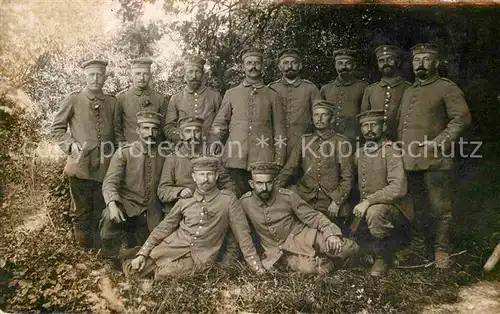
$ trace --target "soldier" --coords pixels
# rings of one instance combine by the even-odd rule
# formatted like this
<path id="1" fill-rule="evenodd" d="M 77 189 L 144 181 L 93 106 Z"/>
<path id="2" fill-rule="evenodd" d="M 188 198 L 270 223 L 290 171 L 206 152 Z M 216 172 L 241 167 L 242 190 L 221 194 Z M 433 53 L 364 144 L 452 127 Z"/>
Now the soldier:
<path id="1" fill-rule="evenodd" d="M 262 265 L 253 244 L 248 223 L 239 201 L 233 193 L 227 190 L 219 190 L 216 186 L 218 159 L 213 157 L 202 157 L 193 160 L 193 169 L 192 176 L 196 184 L 196 189 L 191 198 L 179 200 L 171 211 L 149 236 L 146 242 L 138 252 L 135 259 L 126 261 L 123 265 L 124 270 L 127 275 L 135 275 L 141 277 L 154 273 L 156 279 L 161 279 L 167 276 L 181 276 L 203 271 L 209 268 L 215 262 L 222 245 L 224 236 L 230 228 L 239 244 L 246 262 L 257 272 L 263 272 Z"/>
<path id="2" fill-rule="evenodd" d="M 201 139 L 202 133 L 203 119 L 196 117 L 184 117 L 179 120 L 179 128 L 181 139 L 181 144 L 177 150 L 168 156 L 166 158 L 157 192 L 159 198 L 165 205 L 165 211 L 168 213 L 177 200 L 192 197 L 196 189 L 196 184 L 191 174 L 193 165 L 191 161 L 196 158 L 206 156 L 207 147 L 206 142 Z M 236 188 L 227 171 L 220 165 L 219 170 L 219 174 L 217 182 L 220 189 L 227 189 L 236 192 Z"/>
<path id="3" fill-rule="evenodd" d="M 312 109 L 313 101 L 321 98 L 319 90 L 312 82 L 300 78 L 299 73 L 302 68 L 302 60 L 299 51 L 293 48 L 289 48 L 281 51 L 278 55 L 278 66 L 282 74 L 282 78 L 270 84 L 269 87 L 277 91 L 282 100 L 286 119 L 287 153 L 287 159 L 293 148 L 299 142 L 302 135 L 312 131 Z"/>
<path id="4" fill-rule="evenodd" d="M 166 121 L 167 136 L 169 140 L 176 143 L 181 140 L 179 129 L 177 127 L 179 119 L 183 118 L 187 116 L 192 117 L 199 117 L 204 120 L 203 131 L 203 136 L 208 136 L 209 129 L 219 109 L 222 99 L 220 93 L 213 89 L 203 84 L 205 60 L 197 56 L 186 56 L 184 63 L 184 78 L 186 85 L 183 90 L 172 96 L 170 100 L 167 112 Z"/>
<path id="5" fill-rule="evenodd" d="M 64 172 L 69 178 L 70 189 L 74 208 L 73 226 L 76 241 L 87 248 L 98 247 L 99 243 L 98 222 L 105 205 L 102 194 L 102 182 L 109 165 L 110 158 L 114 149 L 117 121 L 116 98 L 103 93 L 102 89 L 106 79 L 106 67 L 108 62 L 104 60 L 92 59 L 83 64 L 86 80 L 86 87 L 81 91 L 71 93 L 64 99 L 51 127 L 51 135 L 61 148 L 68 156 Z M 69 127 L 70 132 L 66 133 Z"/>
<path id="6" fill-rule="evenodd" d="M 333 126 L 334 105 L 328 101 L 316 100 L 313 107 L 313 113 L 314 133 L 303 135 L 299 144 L 295 146 L 287 162 L 277 177 L 277 185 L 283 187 L 288 186 L 289 179 L 296 173 L 300 174 L 298 183 L 290 188 L 295 192 L 312 207 L 334 220 L 339 215 L 338 222 L 344 223 L 350 211 L 347 201 L 353 182 L 352 150 L 350 152 L 350 144 L 345 136 L 335 133 Z"/>
<path id="7" fill-rule="evenodd" d="M 133 142 L 139 140 L 138 133 L 136 132 L 137 126 L 136 114 L 140 111 L 153 111 L 158 113 L 165 117 L 167 106 L 166 100 L 164 96 L 151 89 L 149 85 L 151 78 L 151 65 L 153 61 L 147 57 L 141 57 L 131 61 L 131 70 L 132 86 L 124 90 L 117 94 L 117 108 L 120 121 L 120 127 L 118 128 L 117 139 L 121 144 Z M 163 132 L 163 121 L 161 121 L 159 143 L 164 139 Z"/>
<path id="8" fill-rule="evenodd" d="M 263 53 L 261 49 L 255 48 L 249 48 L 242 52 L 242 59 L 245 72 L 245 78 L 241 84 L 228 90 L 223 99 L 221 107 L 212 125 L 211 143 L 222 142 L 228 137 L 224 150 L 223 157 L 225 164 L 238 189 L 238 196 L 250 190 L 248 183 L 250 176 L 248 169 L 249 164 L 256 161 L 275 161 L 278 165 L 283 166 L 286 152 L 286 134 L 283 110 L 279 96 L 274 90 L 264 85 L 262 78 L 262 71 Z"/>
<path id="9" fill-rule="evenodd" d="M 136 131 L 140 140 L 123 146 L 113 156 L 103 183 L 103 195 L 107 206 L 103 213 L 100 225 L 100 229 L 102 241 L 102 255 L 113 258 L 118 253 L 120 248 L 128 248 L 142 245 L 151 231 L 158 225 L 163 216 L 162 211 L 163 207 L 156 194 L 158 184 L 164 163 L 166 153 L 160 149 L 158 139 L 160 135 L 163 118 L 158 112 L 141 111 L 137 113 L 137 126 Z"/>
<path id="10" fill-rule="evenodd" d="M 387 127 L 386 138 L 394 142 L 397 137 L 397 115 L 400 103 L 404 90 L 410 86 L 411 84 L 401 78 L 398 74 L 398 70 L 401 65 L 402 50 L 395 46 L 387 45 L 383 45 L 375 48 L 375 54 L 377 58 L 378 67 L 382 75 L 381 80 L 368 86 L 365 90 L 361 106 L 361 112 L 372 109 L 379 109 L 384 110 L 384 117 Z"/>
<path id="11" fill-rule="evenodd" d="M 361 113 L 358 117 L 360 119 L 361 131 L 366 141 L 363 147 L 356 152 L 355 162 L 360 180 L 360 186 L 361 202 L 354 207 L 355 223 L 364 218 L 366 222 L 369 232 L 375 240 L 375 250 L 374 263 L 371 270 L 371 276 L 380 276 L 385 274 L 392 261 L 392 252 L 395 247 L 395 237 L 400 239 L 404 232 L 395 232 L 407 230 L 407 226 L 413 217 L 412 207 L 408 205 L 405 197 L 407 192 L 407 182 L 400 151 L 394 147 L 392 142 L 386 139 L 385 134 L 387 127 L 385 123 L 385 110 L 372 110 Z"/>
<path id="12" fill-rule="evenodd" d="M 305 273 L 314 273 L 328 269 L 331 259 L 335 264 L 339 264 L 355 254 L 359 248 L 356 243 L 348 239 L 342 239 L 341 230 L 325 216 L 311 207 L 295 193 L 290 190 L 274 187 L 274 178 L 278 169 L 274 163 L 266 162 L 258 162 L 251 165 L 252 178 L 249 183 L 254 191 L 247 192 L 240 200 L 244 210 L 258 234 L 264 253 L 262 261 L 264 267 L 269 270 L 280 260 L 293 270 Z M 316 257 L 327 256 L 326 268 L 318 267 Z"/>
<path id="13" fill-rule="evenodd" d="M 471 123 L 471 116 L 463 93 L 456 84 L 445 78 L 440 77 L 437 70 L 440 63 L 438 56 L 438 47 L 433 44 L 418 44 L 412 48 L 413 60 L 413 67 L 416 78 L 415 83 L 405 91 L 402 98 L 398 126 L 398 140 L 403 142 L 404 151 L 403 162 L 407 172 L 409 193 L 415 198 L 415 229 L 411 245 L 414 251 L 421 252 L 424 247 L 424 235 L 430 235 L 435 233 L 434 258 L 436 268 L 446 268 L 450 267 L 449 252 L 449 225 L 452 213 L 453 159 L 450 155 L 451 147 L 461 134 Z M 423 191 L 422 196 L 418 191 Z"/>
<path id="14" fill-rule="evenodd" d="M 335 66 L 338 76 L 335 80 L 322 87 L 320 91 L 322 99 L 329 101 L 336 104 L 336 123 L 335 127 L 337 132 L 345 135 L 353 144 L 358 134 L 358 126 L 356 116 L 360 112 L 360 108 L 364 91 L 367 85 L 364 81 L 358 80 L 354 77 L 354 72 L 355 66 L 354 57 L 355 51 L 347 49 L 342 49 L 334 51 Z"/>

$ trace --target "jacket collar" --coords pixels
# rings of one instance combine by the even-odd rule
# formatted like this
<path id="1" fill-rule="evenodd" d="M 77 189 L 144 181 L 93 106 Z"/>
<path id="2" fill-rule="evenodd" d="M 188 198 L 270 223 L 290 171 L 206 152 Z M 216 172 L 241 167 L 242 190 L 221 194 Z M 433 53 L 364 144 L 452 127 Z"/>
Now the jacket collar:
<path id="1" fill-rule="evenodd" d="M 315 129 L 314 133 L 315 133 L 316 136 L 324 140 L 328 139 L 332 137 L 336 134 L 334 130 L 332 129 L 330 129 L 324 132 L 320 132 L 320 131 Z"/>
<path id="2" fill-rule="evenodd" d="M 300 77 L 296 77 L 298 78 L 292 83 L 290 83 L 283 77 L 282 76 L 281 81 L 282 83 L 287 86 L 299 87 L 301 85 L 302 81 Z"/>
<path id="3" fill-rule="evenodd" d="M 207 87 L 203 84 L 201 84 L 196 90 L 192 90 L 187 84 L 184 89 L 184 90 L 189 93 L 192 94 L 194 93 L 199 94 L 203 93 Z"/>
<path id="4" fill-rule="evenodd" d="M 91 92 L 88 88 L 85 88 L 83 91 L 84 95 L 91 100 L 95 100 L 96 98 L 100 100 L 104 100 L 105 98 L 105 96 L 103 92 L 102 91 L 99 93 L 95 93 Z"/>
<path id="5" fill-rule="evenodd" d="M 255 88 L 259 89 L 265 86 L 263 82 L 263 80 L 261 80 L 258 82 L 253 84 L 247 81 L 246 77 L 241 84 L 245 87 L 253 86 Z"/>
<path id="6" fill-rule="evenodd" d="M 345 81 L 341 80 L 339 76 L 335 79 L 334 83 L 338 86 L 348 86 L 353 84 L 358 80 L 354 77 L 353 77 L 349 80 Z"/>
<path id="7" fill-rule="evenodd" d="M 132 86 L 131 88 L 130 86 L 130 91 L 136 95 L 139 96 L 146 95 L 150 95 L 151 92 L 149 88 L 143 89 L 137 88 L 139 87 Z"/>
<path id="8" fill-rule="evenodd" d="M 150 146 L 146 145 L 142 142 L 139 140 L 132 142 L 132 145 L 136 150 L 140 152 L 144 155 L 151 154 L 151 156 L 156 156 L 156 155 L 158 151 L 158 145 L 154 145 Z"/>
<path id="9" fill-rule="evenodd" d="M 188 145 L 189 144 L 183 143 L 180 147 L 176 153 L 177 154 L 179 154 L 184 157 L 191 158 L 196 158 L 201 156 L 202 154 L 201 149 L 202 151 L 202 146 L 200 145 L 195 146 L 193 151 L 193 149 Z"/>
<path id="10" fill-rule="evenodd" d="M 270 197 L 268 200 L 264 201 L 258 197 L 254 190 L 252 193 L 252 197 L 256 200 L 259 207 L 269 207 L 273 205 L 276 199 L 277 191 L 278 187 L 276 185 L 271 193 Z"/>
<path id="11" fill-rule="evenodd" d="M 440 79 L 440 76 L 437 72 L 435 75 L 429 78 L 424 81 L 421 81 L 417 79 L 415 79 L 413 86 L 419 86 L 419 85 L 423 86 L 428 85 Z"/>
<path id="12" fill-rule="evenodd" d="M 380 84 L 383 87 L 389 86 L 391 87 L 395 87 L 399 85 L 403 82 L 403 80 L 402 78 L 398 76 L 399 77 L 389 79 L 383 78 L 381 79 Z"/>
<path id="13" fill-rule="evenodd" d="M 198 202 L 200 202 L 204 200 L 208 202 L 209 202 L 215 198 L 220 192 L 220 190 L 216 187 L 214 187 L 214 188 L 207 192 L 202 192 L 197 188 L 193 196 Z"/>
<path id="14" fill-rule="evenodd" d="M 365 143 L 363 147 L 363 150 L 368 153 L 374 153 L 380 149 L 385 143 L 387 140 L 384 138 L 376 142 L 370 141 Z"/>

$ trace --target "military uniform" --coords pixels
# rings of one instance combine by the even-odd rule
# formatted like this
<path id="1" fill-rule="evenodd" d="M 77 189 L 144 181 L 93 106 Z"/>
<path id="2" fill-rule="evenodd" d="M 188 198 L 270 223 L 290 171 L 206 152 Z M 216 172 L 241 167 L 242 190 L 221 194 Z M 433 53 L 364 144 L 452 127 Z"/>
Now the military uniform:
<path id="1" fill-rule="evenodd" d="M 281 259 L 285 252 L 288 266 L 297 271 L 308 272 L 314 272 L 317 266 L 312 264 L 315 256 L 327 254 L 325 246 L 325 239 L 331 236 L 342 236 L 340 229 L 325 216 L 312 208 L 294 192 L 280 187 L 273 190 L 269 200 L 263 201 L 253 192 L 248 192 L 240 199 L 243 209 L 249 218 L 259 237 L 264 252 L 262 259 L 263 266 L 267 269 L 271 269 L 276 262 Z M 341 252 L 334 257 L 345 259 L 355 254 L 357 250 L 357 244 L 348 239 L 343 239 L 343 246 Z M 297 257 L 301 257 L 301 262 L 296 262 Z"/>
<path id="2" fill-rule="evenodd" d="M 453 159 L 449 154 L 450 148 L 460 135 L 471 123 L 471 116 L 463 93 L 457 85 L 446 78 L 441 78 L 437 73 L 423 82 L 417 79 L 413 85 L 405 90 L 402 98 L 398 126 L 398 140 L 403 142 L 405 153 L 403 157 L 404 168 L 408 173 L 409 191 L 415 199 L 416 204 L 429 204 L 415 206 L 415 240 L 421 239 L 431 230 L 436 232 L 436 238 L 435 245 L 438 250 L 449 251 L 449 245 L 448 234 L 452 211 Z M 421 44 L 412 48 L 414 55 L 423 52 L 437 53 L 437 48 L 428 44 Z M 437 155 L 416 144 L 425 140 L 431 141 L 439 145 Z"/>
<path id="3" fill-rule="evenodd" d="M 115 147 L 116 139 L 116 130 L 118 118 L 116 107 L 116 97 L 100 93 L 95 94 L 86 88 L 83 90 L 69 94 L 63 101 L 51 127 L 51 135 L 61 148 L 68 156 L 64 172 L 69 178 L 70 189 L 75 212 L 73 219 L 73 224 L 76 241 L 87 247 L 99 246 L 98 227 L 98 222 L 105 205 L 102 194 L 102 183 Z M 84 68 L 95 67 L 106 67 L 107 61 L 101 60 L 90 60 L 84 64 Z M 71 145 L 76 142 L 82 146 L 82 152 L 77 155 L 71 151 Z"/>
<path id="4" fill-rule="evenodd" d="M 152 232 L 138 254 L 148 257 L 147 267 L 141 274 L 143 276 L 145 272 L 154 272 L 156 280 L 167 276 L 184 275 L 205 270 L 215 262 L 222 245 L 224 237 L 230 227 L 241 249 L 246 262 L 255 270 L 263 267 L 257 254 L 250 235 L 250 229 L 244 213 L 236 196 L 231 191 L 214 189 L 206 193 L 196 190 L 192 198 L 179 200 L 172 210 Z M 130 269 L 130 263 L 124 263 L 125 270 Z"/>
<path id="5" fill-rule="evenodd" d="M 126 217 L 126 221 L 118 224 L 110 220 L 109 206 L 104 210 L 100 225 L 103 248 L 105 255 L 113 255 L 124 243 L 128 248 L 143 244 L 151 230 L 158 225 L 163 217 L 163 206 L 156 193 L 164 162 L 165 152 L 159 151 L 156 146 L 149 150 L 141 142 L 137 141 L 121 148 L 114 154 L 109 168 L 103 183 L 103 195 L 107 206 L 111 202 L 115 202 L 124 213 Z M 155 120 L 159 126 L 163 117 L 154 118 L 154 114 L 150 119 L 146 115 L 153 115 L 155 112 L 138 112 L 138 123 Z"/>
<path id="6" fill-rule="evenodd" d="M 249 190 L 248 180 L 250 176 L 248 169 L 249 164 L 256 161 L 274 161 L 281 166 L 285 164 L 286 146 L 286 130 L 284 113 L 280 98 L 276 91 L 264 85 L 262 81 L 252 85 L 245 79 L 239 86 L 229 89 L 223 98 L 221 107 L 211 127 L 211 142 L 221 141 L 225 143 L 223 155 L 223 161 L 238 188 L 238 196 Z M 262 56 L 262 51 L 257 54 Z"/>
<path id="7" fill-rule="evenodd" d="M 179 120 L 185 117 L 201 117 L 204 121 L 202 131 L 205 136 L 208 136 L 211 125 L 220 107 L 222 98 L 219 92 L 202 84 L 195 91 L 186 85 L 182 90 L 171 97 L 167 111 L 166 120 L 166 126 L 167 138 L 173 142 L 178 142 L 180 138 L 177 126 Z M 186 58 L 185 64 L 193 65 L 203 69 L 206 61 L 196 56 Z"/>
<path id="8" fill-rule="evenodd" d="M 295 145 L 300 142 L 300 138 L 303 134 L 308 133 L 312 130 L 312 109 L 313 101 L 321 98 L 319 90 L 313 83 L 307 80 L 297 77 L 293 83 L 289 83 L 284 77 L 270 84 L 269 87 L 277 92 L 281 98 L 284 109 L 286 126 L 287 146 L 287 159 Z M 285 57 L 292 57 L 300 61 L 300 56 L 298 50 L 294 49 L 285 49 L 279 53 L 278 58 L 280 60 Z"/>

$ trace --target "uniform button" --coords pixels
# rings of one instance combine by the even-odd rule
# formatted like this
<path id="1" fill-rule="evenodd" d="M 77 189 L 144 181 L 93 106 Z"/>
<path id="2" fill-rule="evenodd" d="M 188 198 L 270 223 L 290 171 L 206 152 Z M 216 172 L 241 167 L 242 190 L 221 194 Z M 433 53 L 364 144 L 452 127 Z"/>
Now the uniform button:
<path id="1" fill-rule="evenodd" d="M 253 126 L 249 126 L 249 129 L 253 128 L 251 127 Z"/>
<path id="2" fill-rule="evenodd" d="M 201 223 L 203 223 L 203 220 L 198 221 Z"/>
<path id="3" fill-rule="evenodd" d="M 194 243 L 190 243 L 191 246 L 194 246 Z"/>
<path id="4" fill-rule="evenodd" d="M 199 226 L 199 229 L 202 229 L 202 226 Z"/>
<path id="5" fill-rule="evenodd" d="M 321 191 L 321 188 L 318 188 L 318 191 Z"/>
<path id="6" fill-rule="evenodd" d="M 205 214 L 203 212 L 199 215 L 203 216 Z"/>

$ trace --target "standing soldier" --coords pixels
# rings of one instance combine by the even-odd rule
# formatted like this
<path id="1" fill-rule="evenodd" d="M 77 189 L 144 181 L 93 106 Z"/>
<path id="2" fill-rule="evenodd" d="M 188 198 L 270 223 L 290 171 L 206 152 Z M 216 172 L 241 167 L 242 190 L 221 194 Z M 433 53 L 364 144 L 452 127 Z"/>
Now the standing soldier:
<path id="1" fill-rule="evenodd" d="M 293 48 L 289 48 L 280 52 L 278 56 L 278 67 L 282 74 L 282 78 L 270 84 L 269 87 L 277 91 L 283 103 L 286 122 L 287 150 L 286 158 L 288 158 L 291 151 L 300 141 L 301 136 L 312 131 L 312 109 L 313 101 L 321 98 L 319 90 L 312 82 L 300 78 L 299 73 L 302 68 L 302 60 L 299 51 Z"/>
<path id="2" fill-rule="evenodd" d="M 286 150 L 286 133 L 283 109 L 279 96 L 276 91 L 264 85 L 262 78 L 262 71 L 263 53 L 261 49 L 255 48 L 249 48 L 242 51 L 242 59 L 245 72 L 245 78 L 241 84 L 227 91 L 225 95 L 220 109 L 212 125 L 212 134 L 211 143 L 222 142 L 228 137 L 224 150 L 223 159 L 227 168 L 237 187 L 239 196 L 250 190 L 249 182 L 250 174 L 247 167 L 250 163 L 258 161 L 274 161 L 280 166 L 284 165 Z"/>
<path id="3" fill-rule="evenodd" d="M 151 78 L 151 65 L 153 61 L 147 57 L 143 57 L 132 60 L 131 65 L 131 70 L 132 86 L 129 88 L 117 94 L 117 108 L 120 121 L 120 125 L 118 129 L 117 137 L 118 143 L 131 143 L 140 139 L 136 131 L 137 127 L 137 113 L 141 111 L 152 111 L 157 112 L 164 117 L 167 109 L 166 97 L 150 89 L 149 85 Z M 164 139 L 163 132 L 163 120 L 161 122 L 159 142 Z"/>
<path id="4" fill-rule="evenodd" d="M 372 109 L 379 109 L 384 111 L 384 117 L 387 127 L 386 136 L 390 141 L 395 141 L 397 137 L 397 115 L 399 107 L 404 90 L 410 86 L 411 84 L 401 78 L 398 74 L 398 70 L 401 65 L 401 59 L 402 53 L 401 49 L 395 46 L 387 45 L 383 45 L 375 48 L 375 54 L 377 58 L 378 67 L 382 75 L 381 80 L 368 86 L 365 90 L 361 107 L 362 112 Z"/>
<path id="5" fill-rule="evenodd" d="M 299 173 L 299 179 L 296 185 L 290 188 L 295 192 L 312 207 L 332 219 L 337 219 L 341 226 L 350 212 L 347 201 L 353 182 L 352 154 L 349 150 L 350 145 L 346 137 L 334 132 L 332 125 L 332 120 L 334 112 L 334 105 L 328 101 L 316 100 L 314 104 L 313 115 L 314 133 L 302 135 L 299 145 L 295 146 L 287 162 L 277 177 L 278 186 L 287 187 L 290 180 L 294 173 Z"/>
<path id="6" fill-rule="evenodd" d="M 197 56 L 186 56 L 184 63 L 184 78 L 186 85 L 181 91 L 171 97 L 167 111 L 166 121 L 167 139 L 175 143 L 181 140 L 179 128 L 177 128 L 179 119 L 186 117 L 199 117 L 204 120 L 203 129 L 203 136 L 208 136 L 210 127 L 219 109 L 221 102 L 221 96 L 219 92 L 203 84 L 205 60 Z"/>
<path id="7" fill-rule="evenodd" d="M 95 59 L 85 62 L 83 66 L 86 78 L 86 87 L 81 91 L 71 93 L 64 99 L 51 127 L 51 135 L 61 148 L 68 156 L 64 172 L 69 178 L 70 190 L 75 211 L 73 219 L 73 226 L 76 242 L 88 248 L 99 246 L 98 222 L 105 205 L 102 193 L 102 182 L 106 173 L 114 147 L 117 122 L 116 98 L 103 93 L 102 89 L 106 79 L 106 71 L 107 61 Z"/>
<path id="8" fill-rule="evenodd" d="M 438 56 L 438 47 L 433 44 L 418 44 L 412 48 L 413 60 L 413 67 L 416 78 L 415 83 L 404 92 L 402 99 L 398 127 L 398 140 L 403 142 L 404 152 L 403 161 L 406 172 L 407 170 L 409 191 L 416 200 L 415 215 L 415 230 L 412 241 L 413 251 L 420 252 L 424 249 L 424 236 L 432 234 L 435 238 L 434 245 L 435 254 L 434 258 L 436 268 L 446 268 L 450 267 L 449 252 L 449 226 L 452 213 L 453 159 L 452 146 L 462 133 L 471 123 L 471 116 L 463 92 L 456 84 L 445 78 L 441 78 L 438 73 L 438 67 L 440 63 Z"/>
<path id="9" fill-rule="evenodd" d="M 137 114 L 137 126 L 136 131 L 140 140 L 119 148 L 113 156 L 103 183 L 103 195 L 107 206 L 103 213 L 100 225 L 103 252 L 104 256 L 112 257 L 119 253 L 120 248 L 128 248 L 142 245 L 151 231 L 161 220 L 163 215 L 162 211 L 163 207 L 157 196 L 156 192 L 162 169 L 166 152 L 160 150 L 158 138 L 160 137 L 163 118 L 158 112 L 142 111 Z"/>
<path id="10" fill-rule="evenodd" d="M 354 57 L 355 51 L 347 49 L 341 49 L 334 52 L 335 66 L 338 76 L 335 80 L 322 87 L 320 91 L 322 99 L 329 101 L 336 104 L 336 123 L 335 127 L 337 132 L 345 135 L 353 144 L 356 140 L 356 136 L 360 133 L 358 131 L 359 127 L 357 122 L 356 115 L 359 114 L 364 91 L 367 85 L 364 81 L 359 80 L 354 77 L 355 62 Z"/>
<path id="11" fill-rule="evenodd" d="M 392 142 L 388 141 L 384 134 L 387 128 L 384 110 L 373 110 L 364 112 L 359 115 L 361 131 L 367 143 L 356 152 L 355 161 L 360 181 L 361 202 L 354 207 L 355 220 L 353 226 L 364 218 L 366 222 L 369 232 L 375 240 L 375 251 L 374 262 L 371 272 L 371 276 L 380 276 L 385 274 L 392 260 L 392 252 L 395 247 L 395 238 L 401 241 L 404 233 L 396 231 L 409 230 L 403 228 L 407 226 L 413 217 L 412 207 L 406 201 L 407 181 L 400 152 L 394 147 Z"/>

